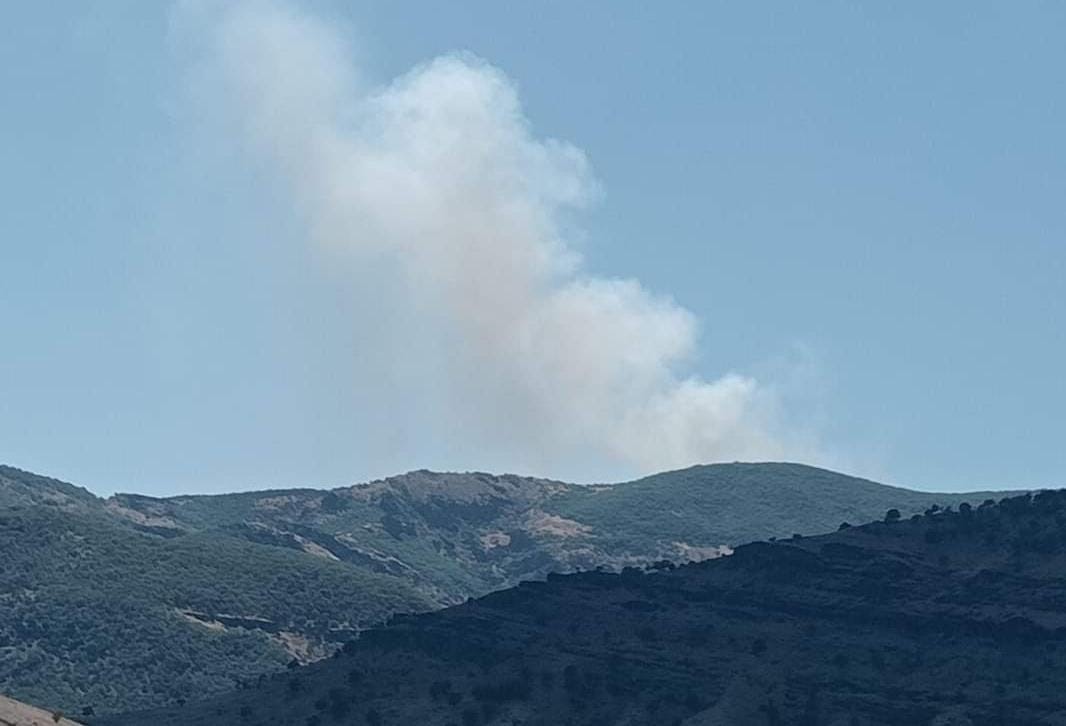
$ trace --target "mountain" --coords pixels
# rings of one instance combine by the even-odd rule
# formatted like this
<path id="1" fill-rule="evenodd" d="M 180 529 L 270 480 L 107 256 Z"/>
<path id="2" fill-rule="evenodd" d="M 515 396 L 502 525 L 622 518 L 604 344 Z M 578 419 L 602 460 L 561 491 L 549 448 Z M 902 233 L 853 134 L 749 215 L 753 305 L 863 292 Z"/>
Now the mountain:
<path id="1" fill-rule="evenodd" d="M 56 479 L 37 475 L 8 466 L 0 465 L 0 507 L 43 505 L 72 509 L 91 508 L 99 504 L 99 500 L 87 490 Z"/>
<path id="2" fill-rule="evenodd" d="M 75 714 L 89 707 L 101 713 L 120 708 L 182 701 L 198 694 L 219 692 L 263 673 L 282 669 L 300 651 L 315 655 L 320 643 L 348 637 L 352 630 L 378 623 L 393 612 L 431 609 L 433 602 L 399 579 L 282 548 L 259 545 L 223 532 L 200 531 L 167 538 L 112 512 L 104 503 L 64 502 L 0 508 L 0 692 Z"/>
<path id="3" fill-rule="evenodd" d="M 423 471 L 332 490 L 288 489 L 213 496 L 148 497 L 124 493 L 104 500 L 70 484 L 0 466 L 0 692 L 77 714 L 88 706 L 102 713 L 180 703 L 229 690 L 296 663 L 307 663 L 329 655 L 355 634 L 397 613 L 433 610 L 555 572 L 707 559 L 747 540 L 821 531 L 879 516 L 892 506 L 907 514 L 986 495 L 937 495 L 894 488 L 815 468 L 791 464 L 726 464 L 696 467 L 615 485 L 580 486 L 542 479 L 478 473 L 442 474 Z"/>
<path id="4" fill-rule="evenodd" d="M 866 521 L 894 507 L 911 514 L 937 503 L 944 505 L 985 496 L 989 493 L 935 494 L 906 490 L 803 465 L 767 463 L 703 465 L 615 485 L 581 486 L 543 479 L 480 473 L 451 474 L 421 471 L 333 490 L 288 489 L 216 496 L 185 496 L 162 499 L 120 494 L 107 502 L 108 510 L 161 537 L 206 531 L 223 532 L 252 542 L 304 552 L 405 579 L 439 604 L 451 604 L 554 571 L 646 564 L 663 559 L 682 561 L 718 556 L 720 548 L 762 538 L 814 533 L 836 528 L 843 521 Z"/>
<path id="5" fill-rule="evenodd" d="M 489 726 L 612 725 L 743 726 L 1049 726 L 1066 722 L 1066 491 L 1050 491 L 901 518 L 897 516 L 825 535 L 740 545 L 731 556 L 687 565 L 551 576 L 434 613 L 394 617 L 390 624 L 363 634 L 331 659 L 265 679 L 256 686 L 185 708 L 103 719 L 93 726 L 218 726 L 234 724 Z"/>

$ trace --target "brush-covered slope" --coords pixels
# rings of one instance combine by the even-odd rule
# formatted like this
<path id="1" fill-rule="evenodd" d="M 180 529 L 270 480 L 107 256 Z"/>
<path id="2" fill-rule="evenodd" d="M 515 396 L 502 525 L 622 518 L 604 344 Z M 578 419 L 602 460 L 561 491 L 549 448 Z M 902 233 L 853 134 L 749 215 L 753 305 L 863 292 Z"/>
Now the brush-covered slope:
<path id="1" fill-rule="evenodd" d="M 982 500 L 996 493 L 933 494 L 894 487 L 814 467 L 790 463 L 735 463 L 699 466 L 654 475 L 635 481 L 608 487 L 574 488 L 551 502 L 551 510 L 589 527 L 599 549 L 616 554 L 631 552 L 638 557 L 657 551 L 663 558 L 674 559 L 690 545 L 706 547 L 715 544 L 737 545 L 759 539 L 820 533 L 836 529 L 842 522 L 857 523 L 880 517 L 891 507 L 910 515 L 936 504 L 945 506 L 964 501 Z"/>
<path id="2" fill-rule="evenodd" d="M 988 494 L 934 494 L 893 487 L 813 467 L 787 463 L 735 464 L 699 466 L 614 485 L 583 486 L 542 479 L 480 473 L 440 473 L 421 471 L 330 491 L 302 489 L 160 499 L 120 494 L 108 503 L 111 511 L 166 536 L 193 531 L 222 531 L 251 541 L 298 550 L 362 566 L 409 580 L 443 605 L 553 571 L 646 564 L 663 559 L 685 561 L 717 556 L 719 549 L 757 539 L 823 532 L 845 521 L 867 521 L 894 507 L 910 515 L 934 504 L 947 505 Z"/>
<path id="3" fill-rule="evenodd" d="M 0 507 L 46 505 L 68 509 L 91 508 L 98 507 L 101 501 L 84 489 L 56 479 L 38 475 L 0 464 Z"/>
<path id="4" fill-rule="evenodd" d="M 851 528 L 823 536 L 741 546 L 730 557 L 651 572 L 588 573 L 551 577 L 442 611 L 399 618 L 351 643 L 337 657 L 266 680 L 258 686 L 184 709 L 103 720 L 106 726 L 141 724 L 203 726 L 238 724 L 487 726 L 594 725 L 774 726 L 787 724 L 845 726 L 1028 726 L 1066 723 L 1066 491 L 1045 493 Z"/>
<path id="5" fill-rule="evenodd" d="M 69 484 L 8 468 L 0 469 L 0 692 L 76 714 L 91 706 L 98 713 L 179 703 L 230 689 L 296 662 L 308 662 L 328 655 L 359 630 L 381 622 L 391 614 L 438 608 L 557 571 L 704 559 L 719 554 L 720 547 L 753 539 L 821 531 L 844 520 L 862 521 L 895 506 L 908 514 L 935 503 L 948 504 L 962 497 L 911 492 L 813 468 L 787 464 L 730 464 L 699 467 L 612 486 L 584 487 L 540 479 L 482 474 L 438 474 L 424 471 L 334 490 L 292 489 L 213 496 L 148 497 L 122 494 L 103 501 Z"/>
<path id="6" fill-rule="evenodd" d="M 170 539 L 146 534 L 103 511 L 66 510 L 51 506 L 0 509 L 0 691 L 73 714 L 92 707 L 99 713 L 131 706 L 177 702 L 234 687 L 243 680 L 281 669 L 297 655 L 329 654 L 320 644 L 349 637 L 355 629 L 378 623 L 393 612 L 431 608 L 433 602 L 401 580 L 285 549 L 261 545 L 215 532 L 197 532 Z"/>

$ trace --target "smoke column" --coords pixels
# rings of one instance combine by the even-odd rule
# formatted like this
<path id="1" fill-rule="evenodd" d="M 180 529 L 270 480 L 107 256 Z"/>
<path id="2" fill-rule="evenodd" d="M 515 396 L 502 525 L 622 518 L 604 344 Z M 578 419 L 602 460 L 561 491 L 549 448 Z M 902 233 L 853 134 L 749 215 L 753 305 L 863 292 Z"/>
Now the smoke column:
<path id="1" fill-rule="evenodd" d="M 447 416 L 463 423 L 486 447 L 501 446 L 548 470 L 576 452 L 638 472 L 716 461 L 810 457 L 783 432 L 773 389 L 739 373 L 708 380 L 694 374 L 697 324 L 691 313 L 632 279 L 608 279 L 591 274 L 565 236 L 569 216 L 597 197 L 597 186 L 582 150 L 564 142 L 536 137 L 523 113 L 514 85 L 502 72 L 470 54 L 439 56 L 384 85 L 370 83 L 355 66 L 341 36 L 320 21 L 281 5 L 249 4 L 212 11 L 189 5 L 179 14 L 198 36 L 201 72 L 224 85 L 224 96 L 251 154 L 281 177 L 313 243 L 346 251 L 337 260 L 388 258 L 402 271 L 402 282 L 381 304 L 409 306 L 443 325 L 447 344 L 439 364 L 452 406 Z M 352 275 L 364 274 L 353 262 Z"/>

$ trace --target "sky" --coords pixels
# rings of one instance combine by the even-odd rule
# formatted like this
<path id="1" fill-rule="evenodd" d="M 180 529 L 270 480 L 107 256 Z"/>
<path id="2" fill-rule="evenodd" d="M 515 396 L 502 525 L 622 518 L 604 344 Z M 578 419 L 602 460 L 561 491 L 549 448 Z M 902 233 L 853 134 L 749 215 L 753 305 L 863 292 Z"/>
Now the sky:
<path id="1" fill-rule="evenodd" d="M 147 3 L 126 1 L 85 4 L 14 3 L 0 11 L 0 316 L 0 461 L 72 481 L 95 490 L 166 494 L 350 483 L 418 468 L 507 471 L 582 481 L 610 481 L 703 461 L 796 459 L 919 489 L 954 490 L 1066 485 L 1066 334 L 1066 182 L 1065 7 L 1057 3 L 688 3 Z"/>

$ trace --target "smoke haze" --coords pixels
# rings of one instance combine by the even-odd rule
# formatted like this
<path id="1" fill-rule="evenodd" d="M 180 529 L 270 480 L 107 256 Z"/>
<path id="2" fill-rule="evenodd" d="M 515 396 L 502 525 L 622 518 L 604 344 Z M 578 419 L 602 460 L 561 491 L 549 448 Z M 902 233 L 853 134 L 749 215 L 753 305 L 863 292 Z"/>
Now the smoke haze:
<path id="1" fill-rule="evenodd" d="M 340 34 L 314 18 L 275 4 L 246 4 L 221 10 L 189 5 L 178 14 L 182 34 L 195 34 L 199 77 L 212 79 L 255 161 L 279 175 L 310 240 L 350 267 L 350 275 L 371 284 L 374 265 L 385 259 L 400 271 L 399 283 L 382 290 L 381 306 L 407 308 L 439 332 L 436 366 L 449 403 L 434 425 L 463 432 L 473 445 L 509 452 L 515 466 L 556 473 L 576 457 L 610 462 L 636 473 L 720 460 L 812 459 L 812 451 L 784 429 L 774 388 L 737 372 L 709 380 L 694 374 L 698 321 L 670 298 L 647 290 L 637 280 L 600 278 L 586 269 L 571 240 L 571 216 L 600 196 L 584 152 L 568 143 L 537 137 L 523 111 L 513 82 L 491 64 L 464 52 L 438 57 L 382 85 L 362 74 Z M 363 414 L 385 418 L 404 414 L 385 406 Z M 395 346 L 389 356 L 406 355 L 395 338 L 370 343 Z"/>

